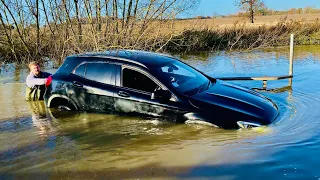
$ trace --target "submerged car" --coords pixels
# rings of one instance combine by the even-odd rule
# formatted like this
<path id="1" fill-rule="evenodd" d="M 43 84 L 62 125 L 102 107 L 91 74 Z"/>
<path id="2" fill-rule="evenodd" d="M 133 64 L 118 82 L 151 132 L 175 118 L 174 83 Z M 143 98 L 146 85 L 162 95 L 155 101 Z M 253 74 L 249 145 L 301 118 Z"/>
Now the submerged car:
<path id="1" fill-rule="evenodd" d="M 46 106 L 52 108 L 58 108 L 64 110 L 71 110 L 101 112 L 140 116 L 148 116 L 167 119 L 182 123 L 187 122 L 205 122 L 223 128 L 244 128 L 255 127 L 272 123 L 278 115 L 278 108 L 272 101 L 257 92 L 216 79 L 209 76 L 179 60 L 174 57 L 168 55 L 143 51 L 129 50 L 116 50 L 99 53 L 86 53 L 67 57 L 57 72 L 50 77 L 46 84 L 46 91 L 44 97 Z"/>

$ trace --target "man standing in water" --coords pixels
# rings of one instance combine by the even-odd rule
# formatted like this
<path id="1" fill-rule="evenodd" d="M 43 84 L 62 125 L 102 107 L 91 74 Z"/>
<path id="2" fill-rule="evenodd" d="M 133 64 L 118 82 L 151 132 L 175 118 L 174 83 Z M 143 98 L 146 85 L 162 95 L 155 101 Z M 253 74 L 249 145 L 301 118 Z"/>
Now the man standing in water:
<path id="1" fill-rule="evenodd" d="M 26 81 L 26 86 L 27 84 L 26 91 L 26 100 L 31 101 L 43 100 L 43 96 L 45 91 L 45 84 L 47 80 L 47 79 L 51 74 L 46 72 L 42 72 L 39 65 L 36 61 L 32 61 L 34 62 L 29 63 L 30 74 L 27 76 Z"/>

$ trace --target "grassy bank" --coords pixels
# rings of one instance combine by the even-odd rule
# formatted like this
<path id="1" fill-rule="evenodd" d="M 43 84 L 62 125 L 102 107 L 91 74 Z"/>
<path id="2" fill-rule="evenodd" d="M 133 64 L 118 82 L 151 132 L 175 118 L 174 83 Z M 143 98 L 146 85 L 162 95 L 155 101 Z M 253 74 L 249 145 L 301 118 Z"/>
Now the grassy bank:
<path id="1" fill-rule="evenodd" d="M 42 0 L 33 2 L 19 1 L 9 2 L 1 0 L 0 17 L 0 63 L 13 62 L 24 64 L 34 60 L 44 61 L 49 58 L 58 64 L 68 55 L 92 51 L 104 51 L 108 49 L 136 49 L 152 51 L 181 52 L 203 50 L 249 50 L 261 47 L 269 47 L 283 45 L 287 45 L 290 32 L 296 34 L 296 44 L 319 44 L 319 14 L 308 14 L 307 10 L 300 14 L 255 16 L 255 23 L 248 23 L 248 19 L 244 17 L 218 17 L 202 19 L 176 19 L 181 15 L 194 11 L 199 0 L 158 0 L 146 1 L 140 0 L 106 1 L 68 0 L 48 1 Z"/>
<path id="2" fill-rule="evenodd" d="M 316 21 L 308 23 L 293 21 L 291 22 L 280 22 L 275 25 L 269 26 L 265 25 L 254 28 L 249 28 L 244 25 L 246 24 L 235 24 L 231 27 L 227 27 L 222 29 L 204 29 L 200 30 L 194 29 L 185 31 L 180 35 L 171 40 L 165 47 L 164 50 L 170 52 L 174 51 L 183 52 L 189 51 L 210 50 L 214 51 L 219 50 L 236 51 L 251 50 L 259 48 L 279 46 L 285 46 L 289 45 L 289 38 L 291 33 L 295 34 L 295 45 L 320 45 L 320 21 Z"/>
<path id="3" fill-rule="evenodd" d="M 6 42 L 0 45 L 0 55 L 3 62 L 15 62 L 24 64 L 32 60 L 44 60 L 44 58 L 48 58 L 58 62 L 62 60 L 68 55 L 78 53 L 92 51 L 103 51 L 107 49 L 136 49 L 165 52 L 183 52 L 205 50 L 215 51 L 220 50 L 234 51 L 251 50 L 258 48 L 280 46 L 285 46 L 289 44 L 289 37 L 291 33 L 295 33 L 295 45 L 320 45 L 320 20 L 309 22 L 291 21 L 287 22 L 283 21 L 279 22 L 275 25 L 264 25 L 256 27 L 247 27 L 246 24 L 235 23 L 231 26 L 220 28 L 199 28 L 200 25 L 189 26 L 189 28 L 180 29 L 175 26 L 174 21 L 170 21 L 152 22 L 141 34 L 139 24 L 132 28 L 134 30 L 119 29 L 117 33 L 113 33 L 99 32 L 92 30 L 90 26 L 83 26 L 84 33 L 81 40 L 76 36 L 71 33 L 77 29 L 68 29 L 62 26 L 57 26 L 57 34 L 51 34 L 47 26 L 41 30 L 44 32 L 41 35 L 40 46 L 36 46 L 36 35 L 29 29 L 29 38 L 21 42 L 21 38 L 14 31 L 10 36 L 10 41 L 6 41 L 6 36 L 1 36 L 2 42 Z M 101 29 L 107 29 L 105 26 Z"/>

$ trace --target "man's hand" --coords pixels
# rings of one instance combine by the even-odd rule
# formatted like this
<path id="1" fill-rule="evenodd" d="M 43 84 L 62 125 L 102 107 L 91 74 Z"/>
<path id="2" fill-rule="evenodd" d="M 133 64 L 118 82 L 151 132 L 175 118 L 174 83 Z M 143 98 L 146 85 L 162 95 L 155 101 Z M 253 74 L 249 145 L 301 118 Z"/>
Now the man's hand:
<path id="1" fill-rule="evenodd" d="M 47 78 L 45 78 L 45 86 L 47 87 L 51 84 L 52 80 L 52 75 L 51 75 Z"/>

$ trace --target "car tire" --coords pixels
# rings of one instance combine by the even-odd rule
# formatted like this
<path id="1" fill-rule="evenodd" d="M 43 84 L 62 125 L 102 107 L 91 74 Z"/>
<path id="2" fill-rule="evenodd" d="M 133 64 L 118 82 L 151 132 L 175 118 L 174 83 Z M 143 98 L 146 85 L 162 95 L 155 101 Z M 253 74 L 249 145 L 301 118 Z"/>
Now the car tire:
<path id="1" fill-rule="evenodd" d="M 50 108 L 52 108 L 57 109 L 61 111 L 69 111 L 76 110 L 76 107 L 68 100 L 64 98 L 54 98 L 50 103 Z"/>
<path id="2" fill-rule="evenodd" d="M 72 117 L 78 114 L 78 113 L 73 110 L 77 110 L 76 109 L 68 100 L 64 99 L 55 99 L 55 101 L 53 101 L 51 105 L 50 114 L 56 119 L 63 119 L 67 118 Z"/>
<path id="3" fill-rule="evenodd" d="M 49 109 L 50 113 L 50 114 L 54 119 L 58 119 L 61 120 L 71 118 L 79 115 L 80 114 L 76 111 L 72 111 L 75 110 L 71 108 L 74 106 L 70 105 L 58 105 L 51 109 Z"/>
<path id="4" fill-rule="evenodd" d="M 69 105 L 58 105 L 57 108 L 58 109 L 62 111 L 71 111 L 73 109 L 71 105 L 67 104 Z"/>

